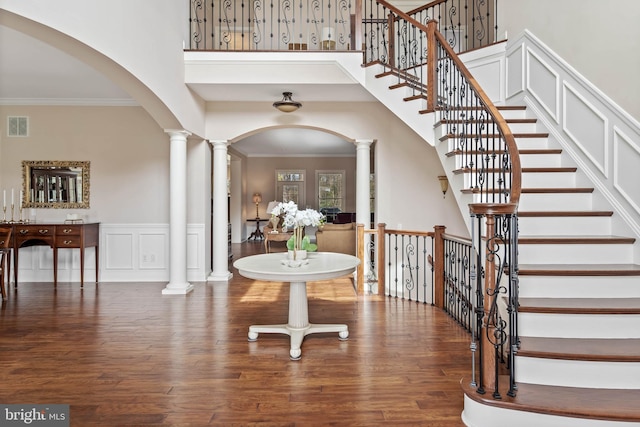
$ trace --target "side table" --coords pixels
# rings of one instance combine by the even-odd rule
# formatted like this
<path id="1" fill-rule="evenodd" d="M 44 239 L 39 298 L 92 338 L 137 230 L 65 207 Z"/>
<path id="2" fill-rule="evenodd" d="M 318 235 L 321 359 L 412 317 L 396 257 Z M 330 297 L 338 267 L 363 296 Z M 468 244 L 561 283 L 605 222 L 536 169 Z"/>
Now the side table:
<path id="1" fill-rule="evenodd" d="M 264 239 L 264 235 L 260 229 L 260 222 L 265 222 L 269 220 L 267 219 L 256 218 L 252 219 L 247 219 L 247 222 L 255 222 L 256 224 L 256 230 L 252 232 L 248 239 L 249 240 L 253 239 L 255 240 L 260 239 L 260 240 Z"/>

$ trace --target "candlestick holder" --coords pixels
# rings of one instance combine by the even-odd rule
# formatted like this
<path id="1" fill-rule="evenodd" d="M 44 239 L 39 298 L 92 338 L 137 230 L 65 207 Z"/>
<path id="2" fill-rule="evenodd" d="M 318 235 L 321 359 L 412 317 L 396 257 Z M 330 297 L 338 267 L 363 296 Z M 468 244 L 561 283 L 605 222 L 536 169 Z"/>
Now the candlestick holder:
<path id="1" fill-rule="evenodd" d="M 14 203 L 11 203 L 11 223 L 12 223 L 16 222 L 14 220 L 14 207 L 15 207 Z"/>
<path id="2" fill-rule="evenodd" d="M 7 208 L 5 204 L 3 207 L 3 218 L 2 222 L 5 223 L 7 222 L 6 217 L 6 212 Z"/>
<path id="3" fill-rule="evenodd" d="M 19 206 L 19 221 L 20 223 L 24 223 L 25 222 L 23 218 L 23 208 L 21 203 Z"/>

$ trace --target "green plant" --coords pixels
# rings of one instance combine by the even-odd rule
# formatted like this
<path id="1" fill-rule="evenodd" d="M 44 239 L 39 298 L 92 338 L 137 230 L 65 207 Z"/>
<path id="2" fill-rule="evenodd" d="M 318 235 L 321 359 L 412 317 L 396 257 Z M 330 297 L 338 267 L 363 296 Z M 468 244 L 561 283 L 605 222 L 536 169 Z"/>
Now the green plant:
<path id="1" fill-rule="evenodd" d="M 317 245 L 313 243 L 311 243 L 309 236 L 304 236 L 301 241 L 300 250 L 305 250 L 309 252 L 313 252 L 317 251 Z M 288 239 L 287 244 L 287 249 L 292 251 L 294 250 L 295 242 L 295 235 Z"/>

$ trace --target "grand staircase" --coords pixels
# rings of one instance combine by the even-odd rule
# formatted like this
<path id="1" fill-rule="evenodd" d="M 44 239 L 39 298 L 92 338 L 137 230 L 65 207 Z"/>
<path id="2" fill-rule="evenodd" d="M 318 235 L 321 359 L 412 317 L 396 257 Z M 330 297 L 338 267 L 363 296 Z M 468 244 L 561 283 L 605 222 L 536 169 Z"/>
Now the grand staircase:
<path id="1" fill-rule="evenodd" d="M 469 426 L 513 427 L 518 426 L 640 426 L 640 265 L 633 264 L 635 238 L 631 235 L 612 235 L 613 210 L 601 209 L 601 199 L 588 181 L 526 108 L 518 106 L 499 107 L 516 140 L 522 165 L 522 193 L 518 209 L 519 299 L 518 327 L 521 343 L 514 362 L 517 391 L 515 398 L 507 396 L 508 379 L 499 381 L 505 385 L 500 399 L 494 399 L 491 393 L 479 394 L 464 378 L 462 384 L 465 394 L 464 422 Z M 425 100 L 415 94 L 415 82 L 398 82 L 399 73 L 379 64 L 371 64 L 368 70 L 368 88 L 393 111 L 437 149 L 461 210 L 468 217 L 468 203 L 474 203 L 474 193 L 468 190 L 473 171 L 461 167 L 453 137 L 447 134 L 437 112 L 421 117 L 434 129 L 421 129 L 415 122 Z M 400 103 L 416 105 L 410 111 Z"/>

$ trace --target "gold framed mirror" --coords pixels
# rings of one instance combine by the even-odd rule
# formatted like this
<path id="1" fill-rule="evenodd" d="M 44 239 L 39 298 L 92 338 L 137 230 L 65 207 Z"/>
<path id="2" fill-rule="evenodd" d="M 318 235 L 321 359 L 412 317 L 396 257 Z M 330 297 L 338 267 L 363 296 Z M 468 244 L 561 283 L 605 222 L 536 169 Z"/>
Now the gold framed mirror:
<path id="1" fill-rule="evenodd" d="M 23 193 L 22 208 L 90 208 L 90 161 L 22 161 L 23 187 Z"/>

